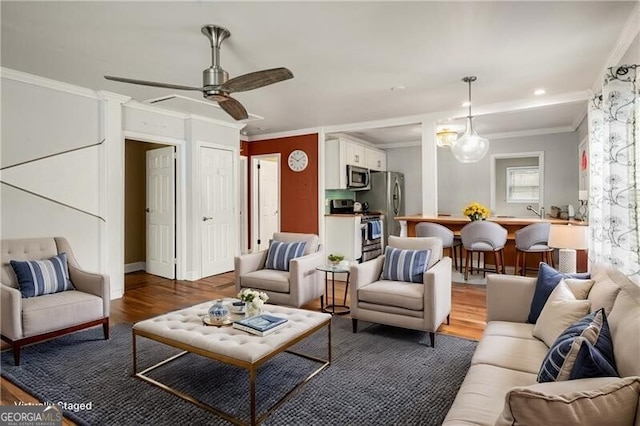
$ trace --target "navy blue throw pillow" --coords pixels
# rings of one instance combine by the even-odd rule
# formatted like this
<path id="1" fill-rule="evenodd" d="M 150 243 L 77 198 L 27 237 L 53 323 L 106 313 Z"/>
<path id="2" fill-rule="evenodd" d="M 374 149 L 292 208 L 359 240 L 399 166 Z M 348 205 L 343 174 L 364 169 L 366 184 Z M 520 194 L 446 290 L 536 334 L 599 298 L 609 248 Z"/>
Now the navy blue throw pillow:
<path id="1" fill-rule="evenodd" d="M 399 281 L 417 283 L 423 283 L 423 275 L 427 268 L 432 250 L 412 250 L 396 248 L 387 245 L 385 252 L 385 257 L 381 279 L 386 280 Z"/>
<path id="2" fill-rule="evenodd" d="M 618 377 L 619 375 L 615 368 L 599 350 L 593 345 L 587 341 L 585 341 L 580 348 L 577 355 L 568 380 L 585 378 L 608 377 Z"/>
<path id="3" fill-rule="evenodd" d="M 545 263 L 541 261 L 535 290 L 528 317 L 528 323 L 535 324 L 549 296 L 562 279 L 566 278 L 583 279 L 590 279 L 590 273 L 566 274 L 561 273 Z"/>

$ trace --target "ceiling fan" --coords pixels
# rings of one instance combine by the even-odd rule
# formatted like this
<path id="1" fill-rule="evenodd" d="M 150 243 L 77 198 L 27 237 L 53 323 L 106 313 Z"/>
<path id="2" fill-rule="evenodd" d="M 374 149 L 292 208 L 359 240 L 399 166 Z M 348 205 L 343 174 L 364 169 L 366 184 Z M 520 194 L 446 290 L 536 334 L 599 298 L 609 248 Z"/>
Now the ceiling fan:
<path id="1" fill-rule="evenodd" d="M 248 91 L 283 81 L 294 77 L 292 72 L 288 69 L 283 67 L 257 71 L 229 79 L 228 73 L 220 67 L 220 47 L 223 41 L 232 34 L 226 29 L 215 25 L 204 25 L 200 30 L 210 41 L 212 52 L 212 66 L 203 71 L 203 87 L 188 86 L 125 78 L 104 75 L 106 79 L 120 82 L 181 90 L 190 90 L 201 91 L 206 99 L 216 101 L 223 110 L 236 120 L 248 119 L 248 113 L 241 103 L 229 95 L 234 92 Z"/>

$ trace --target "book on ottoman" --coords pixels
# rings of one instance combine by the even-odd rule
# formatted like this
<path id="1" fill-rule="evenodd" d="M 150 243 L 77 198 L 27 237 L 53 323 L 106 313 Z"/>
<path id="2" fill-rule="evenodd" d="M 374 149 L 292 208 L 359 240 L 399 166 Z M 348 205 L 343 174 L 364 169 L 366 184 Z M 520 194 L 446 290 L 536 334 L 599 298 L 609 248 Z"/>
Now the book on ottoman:
<path id="1" fill-rule="evenodd" d="M 287 319 L 266 314 L 261 314 L 256 316 L 236 321 L 233 323 L 233 327 L 259 336 L 265 336 L 285 326 L 286 326 Z"/>

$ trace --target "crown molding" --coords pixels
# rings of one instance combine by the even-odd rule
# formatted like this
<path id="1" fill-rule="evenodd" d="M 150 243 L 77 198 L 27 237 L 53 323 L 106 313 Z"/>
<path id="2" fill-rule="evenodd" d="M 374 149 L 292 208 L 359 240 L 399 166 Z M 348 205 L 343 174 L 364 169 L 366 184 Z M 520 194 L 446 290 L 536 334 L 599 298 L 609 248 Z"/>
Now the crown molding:
<path id="1" fill-rule="evenodd" d="M 264 140 L 282 138 L 295 136 L 299 136 L 313 134 L 320 134 L 321 128 L 319 127 L 313 127 L 315 128 L 310 128 L 295 130 L 278 132 L 267 134 L 255 135 L 251 136 L 247 136 L 247 142 L 252 142 Z"/>
<path id="2" fill-rule="evenodd" d="M 35 75 L 7 68 L 1 66 L 0 71 L 0 77 L 28 84 L 46 88 L 70 94 L 84 97 L 96 100 L 101 100 L 100 96 L 96 91 L 82 87 Z"/>
<path id="3" fill-rule="evenodd" d="M 615 45 L 613 49 L 604 64 L 593 85 L 593 91 L 597 93 L 602 90 L 602 84 L 605 74 L 609 68 L 618 64 L 631 45 L 635 38 L 640 32 L 640 25 L 637 23 L 640 22 L 640 1 L 637 1 L 636 5 L 623 26 Z"/>
<path id="4" fill-rule="evenodd" d="M 375 145 L 375 148 L 384 149 L 404 148 L 411 147 L 421 146 L 422 144 L 423 143 L 419 140 L 415 140 L 417 141 L 402 142 L 398 143 L 387 143 L 383 144 Z"/>
<path id="5" fill-rule="evenodd" d="M 560 133 L 564 133 L 573 132 L 576 130 L 571 126 L 559 126 L 561 127 L 556 127 L 537 129 L 524 130 L 511 132 L 504 132 L 492 134 L 485 134 L 482 136 L 490 140 L 532 136 L 553 134 Z"/>

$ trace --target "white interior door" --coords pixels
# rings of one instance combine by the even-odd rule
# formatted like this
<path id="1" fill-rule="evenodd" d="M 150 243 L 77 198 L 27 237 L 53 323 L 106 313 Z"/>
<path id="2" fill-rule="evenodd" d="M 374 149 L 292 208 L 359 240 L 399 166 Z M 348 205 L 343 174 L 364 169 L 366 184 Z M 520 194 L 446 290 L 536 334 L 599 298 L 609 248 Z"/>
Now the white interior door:
<path id="1" fill-rule="evenodd" d="M 269 156 L 258 158 L 254 157 L 252 191 L 253 195 L 252 200 L 252 205 L 258 208 L 252 208 L 252 214 L 254 226 L 252 232 L 255 251 L 259 251 L 266 250 L 274 233 L 280 231 L 279 198 L 280 189 L 279 174 L 280 165 L 278 156 Z"/>
<path id="2" fill-rule="evenodd" d="M 146 190 L 147 204 L 146 225 L 147 229 L 146 258 L 146 272 L 170 279 L 175 279 L 175 218 L 176 214 L 175 197 L 175 171 L 174 146 L 146 151 Z"/>
<path id="3" fill-rule="evenodd" d="M 201 222 L 202 250 L 202 276 L 208 276 L 231 271 L 234 267 L 234 249 L 237 245 L 235 226 L 235 214 L 236 196 L 233 151 L 206 147 L 200 147 L 201 167 Z"/>

